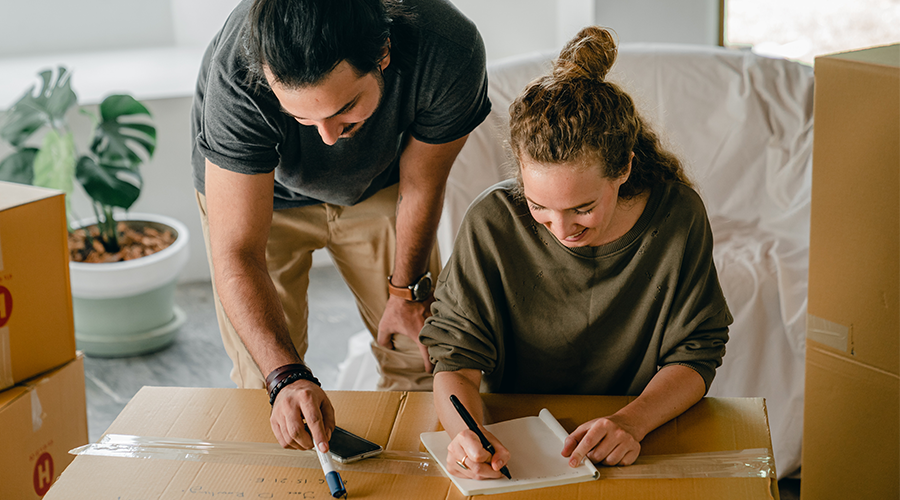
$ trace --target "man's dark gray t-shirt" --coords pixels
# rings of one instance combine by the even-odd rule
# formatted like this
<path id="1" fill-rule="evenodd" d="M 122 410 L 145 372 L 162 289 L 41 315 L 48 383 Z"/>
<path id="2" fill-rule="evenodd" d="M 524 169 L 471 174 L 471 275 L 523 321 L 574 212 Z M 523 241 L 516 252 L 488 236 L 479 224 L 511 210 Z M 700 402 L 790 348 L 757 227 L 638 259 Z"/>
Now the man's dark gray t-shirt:
<path id="1" fill-rule="evenodd" d="M 205 193 L 205 159 L 222 168 L 239 173 L 252 174 L 275 172 L 274 209 L 309 205 L 324 202 L 346 206 L 356 204 L 399 180 L 399 153 L 406 133 L 424 143 L 443 144 L 465 136 L 484 120 L 490 110 L 483 42 L 475 26 L 446 0 L 408 0 L 403 3 L 411 14 L 409 36 L 391 38 L 392 62 L 384 72 L 384 96 L 378 109 L 354 135 L 329 146 L 322 142 L 316 127 L 302 125 L 282 111 L 274 94 L 267 87 L 253 85 L 247 74 L 247 66 L 242 47 L 242 33 L 252 1 L 244 0 L 232 13 L 207 50 L 201 66 L 192 112 L 193 151 L 192 158 L 195 189 Z M 408 51 L 410 61 L 402 68 L 395 55 L 398 50 Z"/>

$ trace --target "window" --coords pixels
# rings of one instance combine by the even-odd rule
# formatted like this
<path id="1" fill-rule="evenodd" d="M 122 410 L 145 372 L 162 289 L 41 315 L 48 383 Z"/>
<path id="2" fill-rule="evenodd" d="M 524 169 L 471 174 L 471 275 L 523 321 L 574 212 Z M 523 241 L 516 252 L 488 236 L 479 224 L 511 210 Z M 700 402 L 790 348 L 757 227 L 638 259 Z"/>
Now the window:
<path id="1" fill-rule="evenodd" d="M 731 47 L 751 47 L 754 52 L 766 55 L 779 56 L 813 65 L 815 56 L 898 42 L 900 38 L 900 0 L 725 0 L 725 45 Z"/>

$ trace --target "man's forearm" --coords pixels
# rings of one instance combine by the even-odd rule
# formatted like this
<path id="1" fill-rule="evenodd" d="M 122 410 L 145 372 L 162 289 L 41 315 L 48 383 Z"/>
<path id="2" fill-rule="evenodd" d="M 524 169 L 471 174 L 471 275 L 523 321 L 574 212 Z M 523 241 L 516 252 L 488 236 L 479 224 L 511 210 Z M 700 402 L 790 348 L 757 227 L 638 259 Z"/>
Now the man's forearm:
<path id="1" fill-rule="evenodd" d="M 274 285 L 264 266 L 254 265 L 236 259 L 232 259 L 221 266 L 216 266 L 216 287 L 226 315 L 256 363 L 264 377 L 275 368 L 288 364 L 301 362 L 289 334 L 280 300 Z"/>
<path id="2" fill-rule="evenodd" d="M 396 222 L 396 245 L 393 276 L 392 281 L 395 286 L 403 286 L 411 283 L 425 272 L 441 215 L 447 180 L 452 165 L 466 141 L 467 136 L 449 143 L 437 145 L 423 143 L 411 138 L 405 146 L 400 159 L 400 170 L 399 193 Z"/>
<path id="3" fill-rule="evenodd" d="M 272 194 L 274 187 L 274 174 L 246 175 L 222 169 L 206 160 L 206 196 L 209 230 L 209 248 L 215 274 L 216 289 L 226 315 L 265 378 L 273 368 L 300 361 L 288 332 L 280 300 L 267 270 L 266 247 L 272 216 Z"/>
<path id="4" fill-rule="evenodd" d="M 436 233 L 442 210 L 444 193 L 443 189 L 435 193 L 411 192 L 405 196 L 402 191 L 398 200 L 396 226 L 396 239 L 395 262 L 392 281 L 395 286 L 404 286 L 413 282 L 427 270 L 429 256 L 435 243 Z"/>

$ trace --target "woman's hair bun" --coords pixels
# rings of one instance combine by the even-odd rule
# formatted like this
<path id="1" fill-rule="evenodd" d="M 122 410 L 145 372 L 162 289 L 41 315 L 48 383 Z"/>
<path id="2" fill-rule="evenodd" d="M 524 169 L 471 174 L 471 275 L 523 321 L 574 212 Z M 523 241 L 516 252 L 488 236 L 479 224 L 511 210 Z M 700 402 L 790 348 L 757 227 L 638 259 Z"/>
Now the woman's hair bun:
<path id="1" fill-rule="evenodd" d="M 556 76 L 566 78 L 586 78 L 596 80 L 604 80 L 615 61 L 617 53 L 616 43 L 611 33 L 606 29 L 596 26 L 589 26 L 582 29 L 564 46 L 554 64 L 553 71 Z"/>

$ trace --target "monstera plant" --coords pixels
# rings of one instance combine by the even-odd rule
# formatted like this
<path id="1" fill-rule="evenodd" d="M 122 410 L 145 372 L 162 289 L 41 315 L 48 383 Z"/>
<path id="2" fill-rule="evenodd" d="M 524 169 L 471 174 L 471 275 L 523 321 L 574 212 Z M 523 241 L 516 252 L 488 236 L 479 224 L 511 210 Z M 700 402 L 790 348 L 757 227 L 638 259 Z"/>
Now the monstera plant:
<path id="1" fill-rule="evenodd" d="M 0 123 L 0 137 L 12 146 L 13 151 L 0 162 L 0 179 L 58 189 L 66 192 L 66 206 L 69 223 L 70 276 L 77 348 L 91 356 L 132 356 L 162 349 L 173 341 L 186 315 L 173 303 L 176 281 L 188 258 L 188 230 L 179 220 L 159 214 L 139 214 L 128 210 L 138 198 L 144 185 L 139 166 L 153 156 L 156 145 L 156 130 L 147 107 L 128 95 L 111 95 L 100 102 L 98 114 L 83 108 L 79 110 L 92 121 L 92 131 L 85 147 L 78 148 L 68 120 L 79 116 L 71 110 L 79 104 L 70 84 L 71 73 L 64 67 L 40 72 L 40 83 L 34 85 L 8 110 Z M 94 217 L 79 219 L 74 216 L 70 198 L 77 183 L 90 199 Z"/>
<path id="2" fill-rule="evenodd" d="M 96 236 L 106 253 L 119 252 L 121 231 L 117 230 L 116 209 L 128 209 L 139 197 L 143 184 L 139 166 L 153 155 L 156 145 L 156 130 L 147 107 L 128 95 L 109 95 L 99 106 L 99 116 L 82 108 L 81 113 L 90 117 L 93 123 L 93 134 L 84 154 L 79 154 L 66 117 L 71 107 L 78 105 L 77 97 L 70 84 L 71 73 L 61 65 L 55 73 L 49 69 L 40 72 L 41 88 L 34 85 L 9 109 L 0 131 L 0 136 L 15 150 L 0 163 L 0 179 L 58 189 L 65 192 L 70 225 L 73 221 L 70 199 L 76 179 L 91 200 L 96 220 Z"/>

